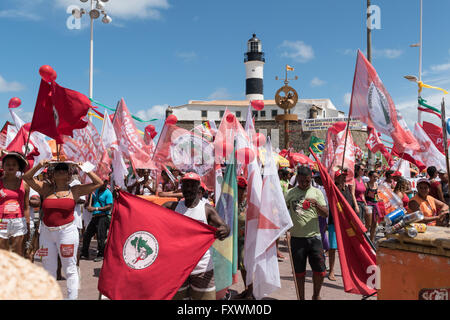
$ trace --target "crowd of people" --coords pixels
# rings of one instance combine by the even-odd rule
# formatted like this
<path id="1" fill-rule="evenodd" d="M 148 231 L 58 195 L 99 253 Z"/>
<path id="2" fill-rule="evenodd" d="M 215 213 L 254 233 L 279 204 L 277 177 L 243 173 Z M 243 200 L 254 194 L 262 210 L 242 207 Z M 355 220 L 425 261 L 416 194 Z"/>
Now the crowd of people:
<path id="1" fill-rule="evenodd" d="M 97 254 L 93 261 L 102 261 L 115 197 L 119 188 L 108 179 L 102 180 L 92 171 L 84 172 L 91 182 L 82 184 L 80 175 L 84 164 L 59 161 L 42 161 L 31 168 L 25 157 L 20 153 L 1 150 L 2 171 L 0 181 L 0 249 L 10 250 L 32 261 L 39 256 L 45 269 L 55 278 L 60 279 L 62 270 L 67 280 L 67 299 L 77 299 L 79 287 L 79 259 L 90 259 L 90 244 L 93 237 L 97 238 Z M 280 168 L 278 172 L 281 187 L 293 224 L 288 237 L 290 252 L 300 299 L 305 299 L 305 285 L 306 265 L 308 260 L 313 272 L 313 299 L 320 299 L 320 292 L 325 276 L 331 281 L 336 281 L 335 268 L 337 246 L 335 225 L 330 211 L 326 193 L 319 172 L 310 167 L 300 165 L 294 168 Z M 380 185 L 388 186 L 401 201 L 404 208 L 411 212 L 419 210 L 424 214 L 424 224 L 449 227 L 449 214 L 448 173 L 430 166 L 423 173 L 411 169 L 410 177 L 406 178 L 399 171 L 391 170 L 377 162 L 371 170 L 363 163 L 356 163 L 353 184 L 347 184 L 348 170 L 341 168 L 334 173 L 334 182 L 366 228 L 368 237 L 372 242 L 376 242 L 376 234 L 383 217 L 378 192 Z M 214 190 L 209 190 L 197 173 L 165 167 L 157 180 L 156 171 L 138 168 L 135 175 L 132 171 L 125 180 L 126 192 L 141 196 L 169 197 L 178 201 L 166 201 L 163 206 L 217 228 L 217 238 L 222 241 L 229 235 L 230 229 L 216 211 Z M 216 299 L 216 294 L 211 254 L 207 252 L 176 295 L 174 299 Z M 238 195 L 238 267 L 244 280 L 245 290 L 233 299 L 253 299 L 252 284 L 245 284 L 246 274 L 244 263 L 247 179 L 241 175 L 237 177 Z M 277 253 L 279 261 L 286 259 L 278 248 Z M 326 263 L 328 257 L 328 269 Z"/>

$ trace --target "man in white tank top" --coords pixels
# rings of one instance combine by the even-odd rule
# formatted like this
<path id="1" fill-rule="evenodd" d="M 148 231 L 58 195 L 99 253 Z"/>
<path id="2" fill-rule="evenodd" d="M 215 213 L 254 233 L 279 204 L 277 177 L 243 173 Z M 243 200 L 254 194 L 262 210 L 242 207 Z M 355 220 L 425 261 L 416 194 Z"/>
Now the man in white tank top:
<path id="1" fill-rule="evenodd" d="M 220 240 L 224 240 L 230 232 L 230 229 L 220 217 L 216 210 L 209 204 L 202 200 L 202 192 L 200 188 L 201 180 L 199 175 L 193 172 L 187 172 L 181 180 L 182 184 L 181 190 L 185 199 L 178 202 L 166 202 L 163 206 L 189 217 L 202 222 L 208 224 L 217 228 L 216 237 Z M 175 300 L 216 300 L 216 292 L 214 278 L 214 273 L 212 257 L 209 250 L 208 250 L 201 259 L 190 275 L 173 298 Z"/>

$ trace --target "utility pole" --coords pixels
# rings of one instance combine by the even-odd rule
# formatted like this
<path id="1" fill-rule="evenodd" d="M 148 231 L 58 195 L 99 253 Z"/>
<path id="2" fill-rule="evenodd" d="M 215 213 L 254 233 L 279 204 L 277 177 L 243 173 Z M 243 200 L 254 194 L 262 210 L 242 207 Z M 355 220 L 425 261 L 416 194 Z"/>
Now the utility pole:
<path id="1" fill-rule="evenodd" d="M 371 32 L 372 32 L 371 24 L 368 23 L 371 16 L 371 11 L 370 13 L 369 9 L 371 5 L 371 0 L 367 0 L 367 7 L 366 12 L 367 16 L 366 20 L 367 40 L 367 59 L 371 64 L 372 62 L 372 36 Z M 369 170 L 373 170 L 374 168 L 375 163 L 374 158 L 375 155 L 369 150 L 368 151 L 368 166 Z"/>

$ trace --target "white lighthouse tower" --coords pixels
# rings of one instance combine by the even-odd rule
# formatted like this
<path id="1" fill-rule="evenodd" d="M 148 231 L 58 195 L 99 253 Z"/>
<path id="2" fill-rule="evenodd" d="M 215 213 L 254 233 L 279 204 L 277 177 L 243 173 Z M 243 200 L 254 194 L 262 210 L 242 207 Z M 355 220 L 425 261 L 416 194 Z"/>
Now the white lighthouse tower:
<path id="1" fill-rule="evenodd" d="M 248 40 L 248 48 L 244 61 L 246 69 L 246 100 L 264 100 L 263 91 L 263 69 L 265 61 L 264 54 L 262 51 L 262 47 L 261 42 L 254 33 L 252 38 Z"/>

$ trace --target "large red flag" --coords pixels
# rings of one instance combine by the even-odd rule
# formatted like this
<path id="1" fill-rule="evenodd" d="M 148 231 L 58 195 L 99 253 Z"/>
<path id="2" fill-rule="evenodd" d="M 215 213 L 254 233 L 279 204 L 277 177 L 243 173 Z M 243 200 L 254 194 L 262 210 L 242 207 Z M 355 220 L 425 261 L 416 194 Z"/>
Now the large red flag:
<path id="1" fill-rule="evenodd" d="M 63 143 L 63 135 L 73 136 L 72 131 L 76 129 L 86 128 L 87 122 L 82 119 L 86 116 L 91 105 L 89 98 L 82 94 L 76 91 L 59 86 L 55 81 L 49 84 L 42 79 L 34 112 L 31 126 L 31 130 L 40 132 L 56 140 L 58 144 Z"/>
<path id="2" fill-rule="evenodd" d="M 419 145 L 412 133 L 408 128 L 400 113 L 396 109 L 392 99 L 371 63 L 366 59 L 362 52 L 358 50 L 352 93 L 349 116 L 357 118 L 369 126 L 374 128 L 379 132 L 392 137 L 394 143 L 401 152 L 406 148 L 414 150 L 419 150 Z"/>
<path id="3" fill-rule="evenodd" d="M 374 274 L 371 266 L 376 266 L 376 254 L 364 235 L 367 230 L 343 195 L 339 190 L 324 166 L 318 159 L 310 147 L 310 151 L 316 159 L 327 196 L 330 210 L 335 224 L 337 244 L 345 292 L 364 295 L 370 295 L 376 292 L 369 278 Z"/>
<path id="4" fill-rule="evenodd" d="M 99 291 L 108 298 L 116 300 L 168 300 L 173 297 L 195 267 L 199 261 L 215 240 L 215 234 L 216 228 L 185 216 L 128 193 L 120 191 L 119 198 L 115 200 L 110 229 L 105 250 L 104 262 L 100 273 L 98 287 Z"/>

